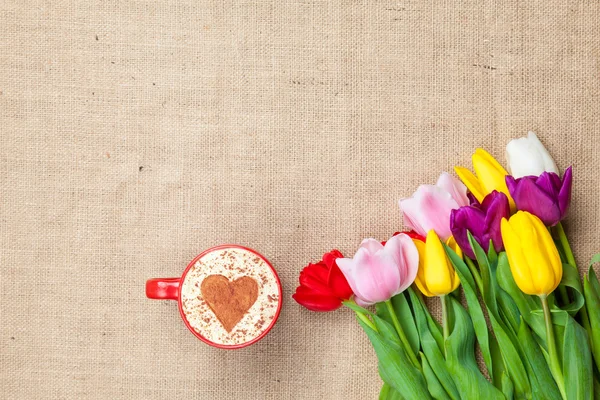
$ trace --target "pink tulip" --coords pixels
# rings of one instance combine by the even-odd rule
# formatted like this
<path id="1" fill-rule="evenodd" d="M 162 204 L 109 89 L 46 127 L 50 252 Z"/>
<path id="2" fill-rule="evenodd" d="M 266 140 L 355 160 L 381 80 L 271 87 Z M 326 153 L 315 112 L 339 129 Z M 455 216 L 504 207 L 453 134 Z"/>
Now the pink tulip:
<path id="1" fill-rule="evenodd" d="M 366 306 L 389 299 L 393 296 L 402 292 L 410 286 L 416 278 L 419 261 L 418 251 L 411 238 L 405 234 L 399 234 L 389 239 L 384 245 L 374 239 L 365 239 L 353 258 L 337 258 L 337 264 L 348 282 L 355 296 L 355 301 L 360 305 Z"/>
<path id="2" fill-rule="evenodd" d="M 435 185 L 420 185 L 412 197 L 403 199 L 398 202 L 403 213 L 405 224 L 412 229 L 421 235 L 426 236 L 429 230 L 434 230 L 444 242 L 452 235 L 450 228 L 450 215 L 452 210 L 460 207 L 469 205 L 466 186 L 446 172 L 443 172 Z"/>

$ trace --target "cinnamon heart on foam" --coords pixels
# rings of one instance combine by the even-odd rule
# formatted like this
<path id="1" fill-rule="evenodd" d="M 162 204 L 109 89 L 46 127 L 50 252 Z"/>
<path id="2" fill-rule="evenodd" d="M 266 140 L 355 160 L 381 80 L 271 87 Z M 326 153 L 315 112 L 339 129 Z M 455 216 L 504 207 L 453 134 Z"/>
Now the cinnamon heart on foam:
<path id="1" fill-rule="evenodd" d="M 201 292 L 204 299 L 224 328 L 230 333 L 256 301 L 258 296 L 258 283 L 252 278 L 245 276 L 230 282 L 224 275 L 210 275 L 205 278 L 201 285 Z"/>

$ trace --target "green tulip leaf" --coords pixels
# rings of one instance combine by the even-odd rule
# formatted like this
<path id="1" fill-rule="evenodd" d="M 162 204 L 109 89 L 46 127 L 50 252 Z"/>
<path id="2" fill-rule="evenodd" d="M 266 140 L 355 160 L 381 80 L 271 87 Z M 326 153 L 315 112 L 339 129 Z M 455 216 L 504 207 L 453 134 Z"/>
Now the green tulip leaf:
<path id="1" fill-rule="evenodd" d="M 437 328 L 431 328 L 428 319 L 429 312 L 428 311 L 412 288 L 408 289 L 415 316 L 415 321 L 420 337 L 420 342 L 423 350 L 423 354 L 427 359 L 428 364 L 430 365 L 436 376 L 438 381 L 443 387 L 446 393 L 450 399 L 455 400 L 461 399 L 451 374 L 447 366 L 443 353 L 443 349 L 435 338 L 433 333 Z M 443 337 L 441 343 L 443 346 Z"/>
<path id="2" fill-rule="evenodd" d="M 389 385 L 386 383 L 384 383 L 380 392 L 379 396 L 379 400 L 404 400 L 404 398 L 395 390 Z"/>
<path id="3" fill-rule="evenodd" d="M 600 263 L 600 253 L 599 253 L 595 255 L 594 255 L 591 260 L 588 269 L 589 273 L 590 272 L 594 271 L 593 266 L 594 264 L 599 263 Z M 595 292 L 599 294 L 600 296 L 600 283 L 599 283 L 595 273 L 594 274 L 595 278 L 592 283 L 593 283 Z"/>
<path id="4" fill-rule="evenodd" d="M 521 314 L 519 310 L 514 301 L 510 295 L 502 289 L 498 287 L 498 292 L 497 299 L 499 308 L 501 312 L 501 316 L 503 321 L 504 321 L 514 334 L 517 334 L 519 328 L 520 322 Z"/>
<path id="5" fill-rule="evenodd" d="M 508 375 L 504 370 L 501 375 L 501 388 L 502 392 L 507 400 L 510 400 L 514 398 L 514 386 Z"/>
<path id="6" fill-rule="evenodd" d="M 421 310 L 425 317 L 429 330 L 435 341 L 438 345 L 439 349 L 443 352 L 444 345 L 443 342 L 443 337 L 441 324 L 431 315 L 421 293 L 417 290 L 412 287 L 408 288 L 409 297 L 411 301 L 413 311 L 415 314 L 415 320 L 418 321 L 416 314 L 417 310 Z M 415 308 L 417 303 L 422 306 L 419 308 Z"/>
<path id="7" fill-rule="evenodd" d="M 514 387 L 506 369 L 498 343 L 494 336 L 491 336 L 490 341 L 490 347 L 493 365 L 494 365 L 492 380 L 494 386 L 500 388 L 507 399 L 513 399 L 514 393 Z"/>
<path id="8" fill-rule="evenodd" d="M 501 252 L 498 257 L 498 264 L 496 272 L 496 276 L 499 287 L 507 293 L 513 300 L 526 322 L 530 326 L 537 337 L 545 339 L 546 335 L 544 318 L 541 312 L 541 304 L 537 297 L 524 294 L 518 287 L 515 282 L 511 272 L 507 257 L 505 252 Z M 539 310 L 539 312 L 534 311 Z"/>
<path id="9" fill-rule="evenodd" d="M 427 308 L 424 303 L 420 303 L 422 304 L 427 321 L 427 325 L 431 334 L 438 345 L 440 351 L 443 351 L 444 345 L 444 341 L 441 324 L 430 314 Z"/>
<path id="10" fill-rule="evenodd" d="M 594 377 L 594 399 L 600 399 L 600 383 L 596 377 Z"/>
<path id="11" fill-rule="evenodd" d="M 439 400 L 451 400 L 444 388 L 439 381 L 435 373 L 432 368 L 429 364 L 424 354 L 420 352 L 423 374 L 427 383 L 428 389 L 433 398 Z"/>
<path id="12" fill-rule="evenodd" d="M 514 385 L 515 395 L 518 398 L 528 398 L 531 394 L 531 386 L 520 353 L 520 344 L 515 336 L 505 326 L 499 318 L 491 313 L 488 308 L 488 315 L 505 363 L 506 369 Z"/>
<path id="13" fill-rule="evenodd" d="M 518 338 L 521 344 L 521 348 L 523 349 L 525 365 L 531 382 L 533 398 L 536 399 L 561 400 L 562 398 L 559 390 L 553 378 L 544 355 L 540 352 L 540 348 L 538 344 L 535 340 L 528 326 L 522 318 L 518 331 Z"/>
<path id="14" fill-rule="evenodd" d="M 571 316 L 575 316 L 580 309 L 584 306 L 585 300 L 578 270 L 574 268 L 569 264 L 563 264 L 563 274 L 562 279 L 559 285 L 566 288 L 571 288 L 570 293 L 573 298 L 572 302 L 562 307 L 563 310 L 568 312 Z"/>
<path id="15" fill-rule="evenodd" d="M 493 377 L 493 367 L 490 349 L 490 335 L 482 308 L 475 290 L 475 282 L 469 269 L 462 259 L 451 249 L 445 245 L 446 252 L 460 279 L 467 302 L 469 314 L 472 320 L 476 337 L 489 375 Z"/>
<path id="16" fill-rule="evenodd" d="M 410 399 L 430 399 L 432 398 L 428 391 L 426 382 L 421 372 L 413 366 L 401 346 L 395 335 L 391 335 L 389 331 L 394 329 L 389 324 L 380 318 L 374 317 L 378 331 L 382 326 L 385 332 L 383 334 L 374 330 L 359 318 L 357 320 L 367 335 L 372 344 L 379 361 L 379 373 L 384 382 L 388 384 L 405 398 Z"/>
<path id="17" fill-rule="evenodd" d="M 584 278 L 584 293 L 587 311 L 590 324 L 590 329 L 588 332 L 590 339 L 594 361 L 598 370 L 600 370 L 600 284 L 593 268 L 593 261 L 589 268 L 588 274 Z M 600 254 L 595 256 L 600 258 Z"/>
<path id="18" fill-rule="evenodd" d="M 593 386 L 593 372 L 591 354 L 587 334 L 585 330 L 570 316 L 564 330 L 563 365 L 563 370 L 567 399 L 572 400 L 592 400 L 594 391 Z"/>
<path id="19" fill-rule="evenodd" d="M 401 293 L 391 298 L 391 299 L 396 316 L 403 330 L 414 353 L 418 354 L 420 347 L 419 336 L 410 307 L 404 293 Z M 385 303 L 378 303 L 376 306 L 376 314 L 390 324 L 394 324 Z"/>
<path id="20" fill-rule="evenodd" d="M 474 355 L 475 333 L 470 319 L 468 314 L 458 301 L 450 297 L 448 299 L 453 312 L 455 316 L 454 328 L 445 342 L 446 354 L 446 359 L 448 367 L 453 376 L 456 386 L 463 399 L 477 399 L 482 398 L 488 400 L 500 400 L 505 398 L 501 391 L 495 387 L 484 377 L 479 369 Z"/>
<path id="21" fill-rule="evenodd" d="M 556 238 L 554 234 L 553 233 L 552 238 L 554 243 L 559 253 L 559 254 L 561 261 L 563 264 L 568 263 L 568 262 L 567 258 L 564 252 L 563 246 L 560 240 L 561 239 Z"/>
<path id="22" fill-rule="evenodd" d="M 468 257 L 464 257 L 463 260 L 468 267 L 474 280 L 477 287 L 480 293 L 483 293 L 484 291 L 482 280 L 480 276 L 479 271 L 477 267 L 473 261 Z"/>
<path id="23" fill-rule="evenodd" d="M 493 242 L 490 238 L 488 254 L 487 257 L 489 262 L 493 269 L 494 271 L 495 269 L 497 264 L 498 258 L 498 254 L 495 249 L 493 243 Z"/>
<path id="24" fill-rule="evenodd" d="M 383 319 L 377 316 L 373 316 L 373 321 L 377 330 L 382 337 L 388 341 L 397 345 L 404 350 L 402 346 L 401 342 L 395 329 L 392 325 Z"/>
<path id="25" fill-rule="evenodd" d="M 482 295 L 487 310 L 492 329 L 498 342 L 506 370 L 512 381 L 516 398 L 526 398 L 531 395 L 531 386 L 529 382 L 525 367 L 521 359 L 521 351 L 519 342 L 515 332 L 502 320 L 498 311 L 495 295 L 496 291 L 500 291 L 500 287 L 495 288 L 495 282 L 489 269 L 489 265 L 486 260 L 481 259 L 481 263 L 482 279 L 484 288 L 487 287 L 487 292 Z M 447 251 L 451 260 L 455 266 L 458 274 L 460 270 L 464 276 L 466 271 L 462 262 L 455 254 L 453 255 Z M 468 289 L 465 286 L 471 285 L 472 279 L 467 275 L 463 282 L 461 274 L 459 274 L 466 295 Z M 498 260 L 498 269 L 505 258 L 505 253 L 500 253 Z M 487 285 L 485 282 L 484 274 L 489 273 Z M 470 310 L 469 296 L 467 297 L 467 301 Z M 477 251 L 477 246 L 473 246 L 475 251 Z M 490 296 L 493 292 L 494 296 Z M 494 373 L 491 374 L 493 378 Z"/>
<path id="26" fill-rule="evenodd" d="M 354 311 L 371 316 L 371 317 L 375 315 L 374 313 L 367 309 L 360 306 L 353 301 L 344 301 L 343 304 L 344 305 Z"/>
<path id="27" fill-rule="evenodd" d="M 496 292 L 496 284 L 495 280 L 492 276 L 492 272 L 490 264 L 486 254 L 481 246 L 477 242 L 469 231 L 468 236 L 469 242 L 474 253 L 478 264 L 482 282 L 482 296 L 488 308 L 492 309 L 492 312 L 497 313 Z"/>
<path id="28" fill-rule="evenodd" d="M 497 281 L 496 272 L 498 260 L 496 255 L 495 262 L 491 262 L 487 257 L 483 249 L 474 239 L 469 232 L 469 241 L 476 256 L 480 271 L 483 289 L 482 297 L 487 308 L 495 315 L 497 319 L 501 319 L 507 321 L 507 327 L 512 329 L 512 333 L 516 334 L 519 324 L 519 311 L 511 297 L 504 291 L 500 288 Z M 499 306 L 502 311 L 502 319 L 499 311 Z M 491 249 L 493 249 L 493 244 L 490 240 Z"/>

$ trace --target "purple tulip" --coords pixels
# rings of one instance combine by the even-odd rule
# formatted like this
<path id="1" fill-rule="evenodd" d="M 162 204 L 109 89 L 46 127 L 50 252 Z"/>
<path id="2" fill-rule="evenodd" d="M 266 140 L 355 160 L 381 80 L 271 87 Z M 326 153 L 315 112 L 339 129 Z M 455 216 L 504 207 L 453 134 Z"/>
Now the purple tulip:
<path id="1" fill-rule="evenodd" d="M 506 176 L 506 182 L 510 193 L 513 198 L 518 209 L 528 212 L 538 217 L 548 226 L 553 226 L 563 219 L 568 209 L 571 197 L 572 179 L 572 167 L 568 167 L 562 179 L 555 173 L 551 172 L 544 172 L 539 177 L 533 176 L 528 176 L 516 179 L 511 176 Z"/>
<path id="2" fill-rule="evenodd" d="M 467 256 L 475 260 L 475 256 L 468 240 L 468 232 L 471 232 L 474 238 L 482 247 L 487 252 L 489 249 L 490 239 L 497 253 L 503 249 L 503 245 L 500 228 L 502 218 L 509 218 L 510 214 L 510 208 L 507 196 L 503 193 L 497 191 L 493 191 L 485 197 L 481 204 L 474 202 L 469 206 L 460 207 L 459 209 L 452 210 L 450 219 L 451 231 L 456 241 Z"/>

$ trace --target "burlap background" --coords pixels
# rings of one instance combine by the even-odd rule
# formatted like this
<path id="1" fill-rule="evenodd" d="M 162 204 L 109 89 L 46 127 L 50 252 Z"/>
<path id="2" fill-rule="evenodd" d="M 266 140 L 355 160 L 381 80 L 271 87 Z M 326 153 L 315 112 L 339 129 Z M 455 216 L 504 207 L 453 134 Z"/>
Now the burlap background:
<path id="1" fill-rule="evenodd" d="M 456 164 L 469 165 L 470 152 L 482 145 L 502 160 L 506 140 L 535 129 L 562 167 L 574 164 L 576 181 L 572 211 L 567 223 L 581 264 L 600 248 L 599 156 L 600 152 L 600 7 L 597 1 L 562 2 L 557 0 L 496 2 L 382 1 L 37 1 L 3 0 L 0 4 L 0 312 L 0 394 L 7 399 L 374 399 L 380 386 L 373 352 L 349 311 L 314 315 L 290 300 L 301 267 L 334 246 L 351 255 L 363 237 L 384 238 L 402 226 L 396 199 L 411 194 L 419 183 L 433 183 L 440 172 Z M 255 247 L 274 263 L 283 281 L 285 306 L 275 329 L 260 343 L 240 351 L 222 351 L 205 346 L 184 328 L 174 302 L 146 300 L 143 283 L 150 277 L 179 275 L 196 253 L 224 241 Z"/>

